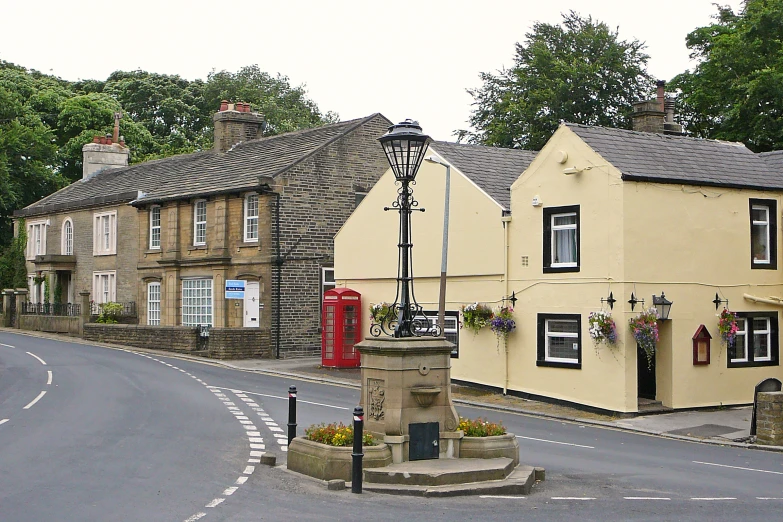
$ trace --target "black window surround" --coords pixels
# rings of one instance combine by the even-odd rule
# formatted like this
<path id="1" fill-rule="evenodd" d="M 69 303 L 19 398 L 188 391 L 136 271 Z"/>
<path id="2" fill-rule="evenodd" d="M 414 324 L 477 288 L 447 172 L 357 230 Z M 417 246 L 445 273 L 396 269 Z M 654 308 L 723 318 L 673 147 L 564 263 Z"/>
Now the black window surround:
<path id="1" fill-rule="evenodd" d="M 543 273 L 556 273 L 579 272 L 581 264 L 580 225 L 580 205 L 570 205 L 572 206 L 550 207 L 543 209 Z M 552 266 L 552 216 L 559 214 L 567 214 L 570 213 L 576 213 L 576 266 Z"/>
<path id="2" fill-rule="evenodd" d="M 773 270 L 777 270 L 777 204 L 776 200 L 764 199 L 755 199 L 751 198 L 749 201 L 750 246 L 750 261 L 751 269 Z M 769 253 L 769 262 L 758 262 L 754 260 L 753 229 L 753 206 L 760 206 L 768 208 Z"/>
<path id="3" fill-rule="evenodd" d="M 582 340 L 581 315 L 577 314 L 537 314 L 537 366 L 576 369 L 581 369 L 582 363 Z M 576 362 L 572 362 L 550 361 L 546 360 L 546 322 L 549 320 L 569 320 L 577 322 L 577 330 L 578 334 L 577 341 L 578 345 Z"/>
<path id="4" fill-rule="evenodd" d="M 736 312 L 737 316 L 745 319 L 745 337 L 747 340 L 747 361 L 732 361 L 736 353 L 734 347 L 729 347 L 727 358 L 727 368 L 739 368 L 769 366 L 779 366 L 779 337 L 778 316 L 777 312 Z M 770 318 L 770 360 L 760 361 L 754 361 L 753 345 L 749 341 L 753 339 L 753 318 Z"/>
<path id="5" fill-rule="evenodd" d="M 444 316 L 446 325 L 443 335 L 447 340 L 455 345 L 451 353 L 451 358 L 459 358 L 459 339 L 460 329 L 459 312 L 453 311 L 445 310 Z M 430 322 L 433 325 L 437 324 L 438 312 L 439 311 L 425 310 L 421 312 Z"/>

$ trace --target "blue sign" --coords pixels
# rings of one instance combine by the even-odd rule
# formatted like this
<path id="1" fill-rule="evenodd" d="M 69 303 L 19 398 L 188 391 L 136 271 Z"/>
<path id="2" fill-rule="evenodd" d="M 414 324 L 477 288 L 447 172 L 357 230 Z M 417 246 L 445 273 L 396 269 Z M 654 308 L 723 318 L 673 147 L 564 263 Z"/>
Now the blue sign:
<path id="1" fill-rule="evenodd" d="M 226 280 L 225 285 L 225 299 L 244 299 L 245 289 L 245 280 Z"/>

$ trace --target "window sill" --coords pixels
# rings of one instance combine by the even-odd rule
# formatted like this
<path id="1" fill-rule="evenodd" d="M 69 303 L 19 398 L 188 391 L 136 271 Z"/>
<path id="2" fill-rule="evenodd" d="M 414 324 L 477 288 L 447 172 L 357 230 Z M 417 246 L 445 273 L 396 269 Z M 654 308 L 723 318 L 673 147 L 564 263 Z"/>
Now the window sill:
<path id="1" fill-rule="evenodd" d="M 755 367 L 774 366 L 778 366 L 779 362 L 775 360 L 771 361 L 762 361 L 740 362 L 733 362 L 729 361 L 727 365 L 728 368 L 746 368 Z"/>
<path id="2" fill-rule="evenodd" d="M 575 363 L 557 362 L 537 360 L 536 363 L 537 366 L 546 367 L 564 368 L 571 369 L 581 369 L 581 363 Z"/>
<path id="3" fill-rule="evenodd" d="M 117 255 L 116 252 L 111 252 L 109 253 L 94 253 L 93 255 L 94 257 L 107 256 Z"/>
<path id="4" fill-rule="evenodd" d="M 247 242 L 237 245 L 238 250 L 239 249 L 260 249 L 260 243 L 256 242 Z"/>
<path id="5" fill-rule="evenodd" d="M 146 254 L 159 254 L 163 251 L 160 249 L 149 249 L 144 252 Z"/>
<path id="6" fill-rule="evenodd" d="M 777 270 L 777 266 L 773 264 L 769 263 L 752 263 L 751 265 L 751 269 L 766 270 Z"/>
<path id="7" fill-rule="evenodd" d="M 560 273 L 577 272 L 581 271 L 579 266 L 571 267 L 553 267 L 543 267 L 543 273 Z"/>
<path id="8" fill-rule="evenodd" d="M 196 245 L 188 247 L 188 251 L 192 251 L 207 250 L 207 246 L 205 245 Z"/>

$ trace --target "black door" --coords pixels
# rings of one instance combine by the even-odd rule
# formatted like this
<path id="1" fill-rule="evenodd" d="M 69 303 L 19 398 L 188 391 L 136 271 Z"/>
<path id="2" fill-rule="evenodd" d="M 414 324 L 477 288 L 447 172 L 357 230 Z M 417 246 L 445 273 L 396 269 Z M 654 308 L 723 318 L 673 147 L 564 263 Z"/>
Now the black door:
<path id="1" fill-rule="evenodd" d="M 638 397 L 652 400 L 656 399 L 655 355 L 649 364 L 645 351 L 637 345 L 637 370 L 638 392 Z"/>
<path id="2" fill-rule="evenodd" d="M 439 449 L 438 445 L 439 435 L 439 422 L 431 422 L 429 423 L 413 423 L 409 424 L 409 460 L 439 459 Z"/>

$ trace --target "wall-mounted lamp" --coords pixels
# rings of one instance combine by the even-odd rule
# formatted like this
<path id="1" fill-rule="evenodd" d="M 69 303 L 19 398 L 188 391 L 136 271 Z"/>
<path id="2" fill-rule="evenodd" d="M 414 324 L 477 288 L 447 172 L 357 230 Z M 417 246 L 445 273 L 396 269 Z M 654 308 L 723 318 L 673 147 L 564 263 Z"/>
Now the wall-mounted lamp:
<path id="1" fill-rule="evenodd" d="M 607 298 L 601 298 L 601 303 L 608 303 L 610 307 L 610 310 L 613 310 L 613 306 L 616 301 L 616 300 L 613 296 L 613 292 L 610 291 L 609 297 Z"/>
<path id="2" fill-rule="evenodd" d="M 632 292 L 630 300 L 628 302 L 631 306 L 631 310 L 633 311 L 635 307 L 636 304 L 641 303 L 643 307 L 644 303 L 644 299 L 638 300 L 640 299 L 636 299 L 634 292 Z"/>
<path id="3" fill-rule="evenodd" d="M 717 292 L 716 291 L 715 298 L 712 302 L 716 305 L 715 306 L 716 311 L 719 307 L 719 305 L 725 303 L 725 307 L 728 308 L 729 300 L 727 299 L 720 299 L 720 298 Z"/>
<path id="4" fill-rule="evenodd" d="M 660 296 L 652 295 L 653 304 L 657 310 L 658 314 L 659 320 L 665 321 L 668 320 L 672 302 L 666 299 L 663 290 Z"/>
<path id="5" fill-rule="evenodd" d="M 584 170 L 579 168 L 575 167 L 568 167 L 563 170 L 563 173 L 567 175 L 579 174 Z"/>

